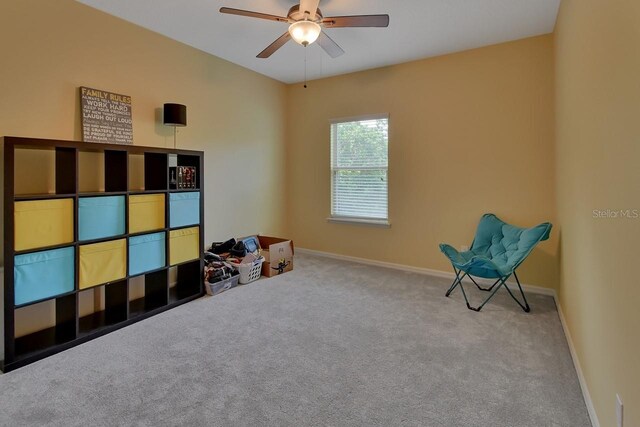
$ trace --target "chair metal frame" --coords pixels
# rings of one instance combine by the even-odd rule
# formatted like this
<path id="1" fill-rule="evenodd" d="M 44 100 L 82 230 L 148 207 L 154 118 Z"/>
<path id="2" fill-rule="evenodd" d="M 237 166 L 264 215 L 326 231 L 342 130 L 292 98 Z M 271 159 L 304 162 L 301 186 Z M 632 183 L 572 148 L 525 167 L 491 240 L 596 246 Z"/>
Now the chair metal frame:
<path id="1" fill-rule="evenodd" d="M 503 286 L 524 312 L 530 312 L 530 308 L 516 273 L 514 269 L 513 273 L 499 278 L 488 288 L 481 287 L 472 276 L 468 273 L 458 269 L 452 265 L 456 276 L 454 281 L 444 296 L 449 297 L 455 288 L 459 285 L 465 300 L 468 309 L 478 312 L 483 308 L 485 304 L 491 300 L 498 290 Z M 477 307 L 471 306 L 464 289 L 462 281 L 465 277 L 469 277 L 479 290 L 492 293 Z M 523 300 L 524 304 L 519 301 L 508 286 L 506 282 L 512 274 L 515 279 Z"/>

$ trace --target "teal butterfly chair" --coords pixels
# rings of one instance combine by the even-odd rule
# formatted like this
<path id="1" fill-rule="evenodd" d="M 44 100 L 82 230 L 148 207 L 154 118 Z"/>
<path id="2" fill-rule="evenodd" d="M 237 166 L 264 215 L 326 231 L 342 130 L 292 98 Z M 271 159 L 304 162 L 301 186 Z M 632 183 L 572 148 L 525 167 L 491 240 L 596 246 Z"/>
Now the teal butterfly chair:
<path id="1" fill-rule="evenodd" d="M 501 287 L 505 288 L 509 294 L 525 312 L 529 313 L 530 309 L 515 270 L 527 257 L 538 243 L 548 239 L 552 227 L 551 223 L 546 222 L 531 228 L 521 228 L 506 223 L 493 214 L 484 214 L 481 219 L 477 229 L 476 235 L 469 251 L 459 252 L 451 246 L 446 244 L 440 244 L 440 249 L 452 264 L 456 276 L 454 281 L 446 293 L 447 298 L 458 285 L 461 290 L 468 308 L 475 311 L 480 311 L 483 307 L 496 293 Z M 477 308 L 470 305 L 461 280 L 468 276 L 480 290 L 492 293 Z M 512 274 L 515 278 L 524 303 L 520 302 L 505 283 Z M 489 279 L 496 279 L 492 286 L 486 288 L 481 287 L 472 276 Z"/>

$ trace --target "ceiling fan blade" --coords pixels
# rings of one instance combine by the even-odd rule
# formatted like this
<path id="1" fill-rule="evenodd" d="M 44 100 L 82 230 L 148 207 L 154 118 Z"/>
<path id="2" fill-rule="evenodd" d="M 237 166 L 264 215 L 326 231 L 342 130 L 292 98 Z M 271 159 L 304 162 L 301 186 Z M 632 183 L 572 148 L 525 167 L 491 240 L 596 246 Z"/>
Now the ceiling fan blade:
<path id="1" fill-rule="evenodd" d="M 257 58 L 268 58 L 279 49 L 288 42 L 291 38 L 291 36 L 288 31 L 287 31 L 261 52 L 257 56 Z"/>
<path id="2" fill-rule="evenodd" d="M 388 27 L 389 23 L 389 15 L 383 14 L 385 15 L 366 15 L 346 16 L 328 17 L 323 19 L 322 23 L 325 27 L 329 28 L 352 27 Z"/>
<path id="3" fill-rule="evenodd" d="M 333 58 L 335 58 L 345 53 L 343 49 L 332 39 L 323 31 L 319 35 L 317 42 L 325 51 L 328 54 Z"/>
<path id="4" fill-rule="evenodd" d="M 300 3 L 300 7 L 299 9 L 301 13 L 309 12 L 309 14 L 308 19 L 313 20 L 315 20 L 316 12 L 318 7 L 319 1 L 320 0 L 301 0 Z"/>
<path id="5" fill-rule="evenodd" d="M 221 13 L 250 17 L 263 19 L 281 22 L 288 22 L 288 18 L 284 17 L 251 11 L 244 10 L 225 7 L 221 7 L 219 11 Z"/>

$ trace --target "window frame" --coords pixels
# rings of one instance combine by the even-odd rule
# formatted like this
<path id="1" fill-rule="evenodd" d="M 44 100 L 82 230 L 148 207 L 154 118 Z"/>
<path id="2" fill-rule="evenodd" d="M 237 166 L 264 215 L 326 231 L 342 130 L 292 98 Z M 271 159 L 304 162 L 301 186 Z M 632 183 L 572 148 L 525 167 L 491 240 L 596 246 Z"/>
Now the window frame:
<path id="1" fill-rule="evenodd" d="M 345 167 L 337 167 L 337 150 L 335 146 L 337 142 L 336 125 L 343 123 L 385 119 L 387 120 L 387 160 L 389 157 L 389 145 L 390 139 L 389 135 L 390 113 L 379 113 L 366 115 L 329 119 L 330 141 L 330 214 L 326 221 L 333 223 L 343 223 L 383 227 L 387 228 L 391 226 L 389 218 L 389 160 L 385 168 L 377 166 Z M 385 169 L 387 178 L 385 181 L 386 186 L 387 206 L 387 218 L 378 218 L 338 215 L 334 214 L 335 174 L 337 170 L 380 170 Z"/>

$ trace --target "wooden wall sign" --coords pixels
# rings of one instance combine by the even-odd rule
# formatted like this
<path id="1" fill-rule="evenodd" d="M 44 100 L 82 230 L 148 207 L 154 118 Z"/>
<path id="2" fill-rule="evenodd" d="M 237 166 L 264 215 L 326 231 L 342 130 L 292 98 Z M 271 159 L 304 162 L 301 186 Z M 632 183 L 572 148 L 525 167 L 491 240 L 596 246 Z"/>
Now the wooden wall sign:
<path id="1" fill-rule="evenodd" d="M 80 92 L 82 116 L 82 133 L 83 141 L 100 143 L 133 144 L 132 116 L 131 107 L 131 97 L 128 96 L 85 87 L 80 87 Z"/>

